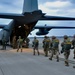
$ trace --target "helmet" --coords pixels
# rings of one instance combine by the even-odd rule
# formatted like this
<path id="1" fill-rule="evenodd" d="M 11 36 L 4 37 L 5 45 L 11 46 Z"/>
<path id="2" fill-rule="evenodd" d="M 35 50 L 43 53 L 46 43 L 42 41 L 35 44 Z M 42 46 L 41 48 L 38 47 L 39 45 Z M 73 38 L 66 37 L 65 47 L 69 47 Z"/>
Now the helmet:
<path id="1" fill-rule="evenodd" d="M 55 39 L 57 37 L 53 36 L 52 35 L 52 39 Z"/>
<path id="2" fill-rule="evenodd" d="M 36 39 L 36 36 L 33 38 Z"/>
<path id="3" fill-rule="evenodd" d="M 21 38 L 21 36 L 18 37 Z"/>
<path id="4" fill-rule="evenodd" d="M 47 36 L 44 36 L 44 38 L 47 38 Z"/>
<path id="5" fill-rule="evenodd" d="M 66 35 L 64 35 L 64 39 L 67 39 L 69 37 Z"/>

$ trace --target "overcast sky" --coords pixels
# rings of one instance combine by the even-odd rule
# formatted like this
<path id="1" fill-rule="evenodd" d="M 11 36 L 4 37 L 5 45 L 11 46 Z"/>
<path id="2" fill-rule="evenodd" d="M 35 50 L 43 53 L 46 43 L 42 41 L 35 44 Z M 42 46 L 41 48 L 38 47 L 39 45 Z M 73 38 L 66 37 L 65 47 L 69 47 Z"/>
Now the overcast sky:
<path id="1" fill-rule="evenodd" d="M 59 16 L 60 16 L 75 17 L 75 0 L 38 0 L 38 8 L 40 9 L 45 13 L 47 14 L 45 15 Z M 25 0 L 11 0 L 13 1 L 9 0 L 0 0 L 0 13 L 22 13 L 23 5 L 23 1 Z M 37 25 L 45 25 L 46 24 L 52 26 L 75 26 L 75 21 L 38 21 Z M 67 35 L 74 35 L 75 33 L 75 29 L 52 29 L 49 33 L 48 35 L 51 36 L 53 35 L 62 36 L 66 34 Z M 8 24 L 11 20 L 0 19 L 0 24 Z M 31 32 L 33 34 L 29 36 L 34 36 L 36 32 L 37 31 L 39 30 L 34 30 L 35 31 Z"/>

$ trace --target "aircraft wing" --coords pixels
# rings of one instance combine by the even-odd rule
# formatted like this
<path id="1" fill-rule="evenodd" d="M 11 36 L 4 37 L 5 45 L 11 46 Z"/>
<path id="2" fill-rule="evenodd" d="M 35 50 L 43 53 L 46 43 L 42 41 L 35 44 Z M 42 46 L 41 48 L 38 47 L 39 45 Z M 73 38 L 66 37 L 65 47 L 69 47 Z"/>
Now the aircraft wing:
<path id="1" fill-rule="evenodd" d="M 42 20 L 75 20 L 75 18 L 71 17 L 67 17 L 57 16 L 48 16 L 44 15 L 39 19 Z"/>
<path id="2" fill-rule="evenodd" d="M 51 28 L 56 29 L 75 29 L 75 27 L 63 26 L 35 26 L 34 29 L 53 29 Z"/>
<path id="3" fill-rule="evenodd" d="M 75 18 L 71 17 L 67 17 L 57 16 L 46 16 L 45 14 L 38 20 L 75 20 Z M 0 13 L 0 18 L 13 19 L 23 19 L 24 15 L 23 14 L 19 14 L 9 13 Z"/>
<path id="4" fill-rule="evenodd" d="M 48 34 L 51 29 L 75 29 L 75 27 L 71 27 L 59 26 L 48 26 L 44 25 L 46 26 L 39 25 L 41 26 L 36 26 L 32 29 L 34 30 L 35 29 L 39 29 L 37 33 L 36 31 L 36 35 L 44 35 Z"/>
<path id="5" fill-rule="evenodd" d="M 38 33 L 37 31 L 36 34 L 37 35 L 44 35 L 48 34 L 51 29 L 75 29 L 75 27 L 71 27 L 59 26 L 45 26 L 39 25 L 41 26 L 36 26 L 32 29 L 34 30 L 35 29 L 39 29 Z"/>
<path id="6" fill-rule="evenodd" d="M 16 14 L 6 13 L 0 13 L 0 18 L 12 19 L 21 19 L 21 16 L 23 19 L 24 15 L 20 14 Z"/>

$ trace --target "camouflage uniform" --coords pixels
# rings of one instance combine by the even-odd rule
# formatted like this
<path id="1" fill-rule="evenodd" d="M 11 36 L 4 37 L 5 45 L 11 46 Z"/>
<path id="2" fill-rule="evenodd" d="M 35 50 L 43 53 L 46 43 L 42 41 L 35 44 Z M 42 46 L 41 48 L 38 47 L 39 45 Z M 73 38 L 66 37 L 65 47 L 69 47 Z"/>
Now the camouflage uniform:
<path id="1" fill-rule="evenodd" d="M 72 41 L 72 43 L 74 51 L 73 54 L 74 52 L 74 57 L 73 57 L 75 60 L 75 34 L 74 37 Z"/>
<path id="2" fill-rule="evenodd" d="M 50 42 L 51 42 L 49 38 L 46 36 L 45 37 L 43 41 L 43 45 L 45 56 L 48 56 L 48 52 L 50 47 Z"/>
<path id="3" fill-rule="evenodd" d="M 44 52 L 45 54 L 45 47 L 44 49 L 45 45 L 46 36 L 45 36 L 43 42 L 42 41 L 43 44 Z"/>
<path id="4" fill-rule="evenodd" d="M 33 55 L 35 55 L 35 51 L 36 49 L 39 56 L 39 49 L 38 51 L 39 42 L 37 38 L 35 36 L 34 39 L 32 43 L 33 51 Z"/>
<path id="5" fill-rule="evenodd" d="M 56 55 L 57 62 L 59 62 L 59 40 L 54 36 L 52 36 L 52 47 L 51 54 L 49 59 L 52 60 L 53 55 Z"/>
<path id="6" fill-rule="evenodd" d="M 74 57 L 73 57 L 75 60 L 75 34 L 73 37 L 72 43 L 74 51 Z M 72 67 L 75 68 L 75 66 Z"/>
<path id="7" fill-rule="evenodd" d="M 70 54 L 71 42 L 67 35 L 64 36 L 64 42 L 63 40 L 64 46 L 63 44 L 64 49 L 64 53 L 65 61 L 65 66 L 69 66 L 69 64 L 68 59 Z"/>
<path id="8" fill-rule="evenodd" d="M 19 50 L 19 48 L 21 48 L 21 52 L 22 52 L 22 48 L 23 40 L 20 35 L 19 38 L 17 41 L 17 48 L 18 46 L 17 53 Z"/>

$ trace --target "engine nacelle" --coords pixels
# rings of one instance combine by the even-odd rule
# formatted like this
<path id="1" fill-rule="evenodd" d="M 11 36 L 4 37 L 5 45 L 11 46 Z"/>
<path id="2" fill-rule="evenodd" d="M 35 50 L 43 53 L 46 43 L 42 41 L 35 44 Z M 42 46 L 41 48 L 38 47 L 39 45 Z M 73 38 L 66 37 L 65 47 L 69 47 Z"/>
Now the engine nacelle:
<path id="1" fill-rule="evenodd" d="M 46 31 L 40 31 L 40 30 L 35 34 L 38 35 L 45 35 L 49 33 L 46 29 Z"/>

